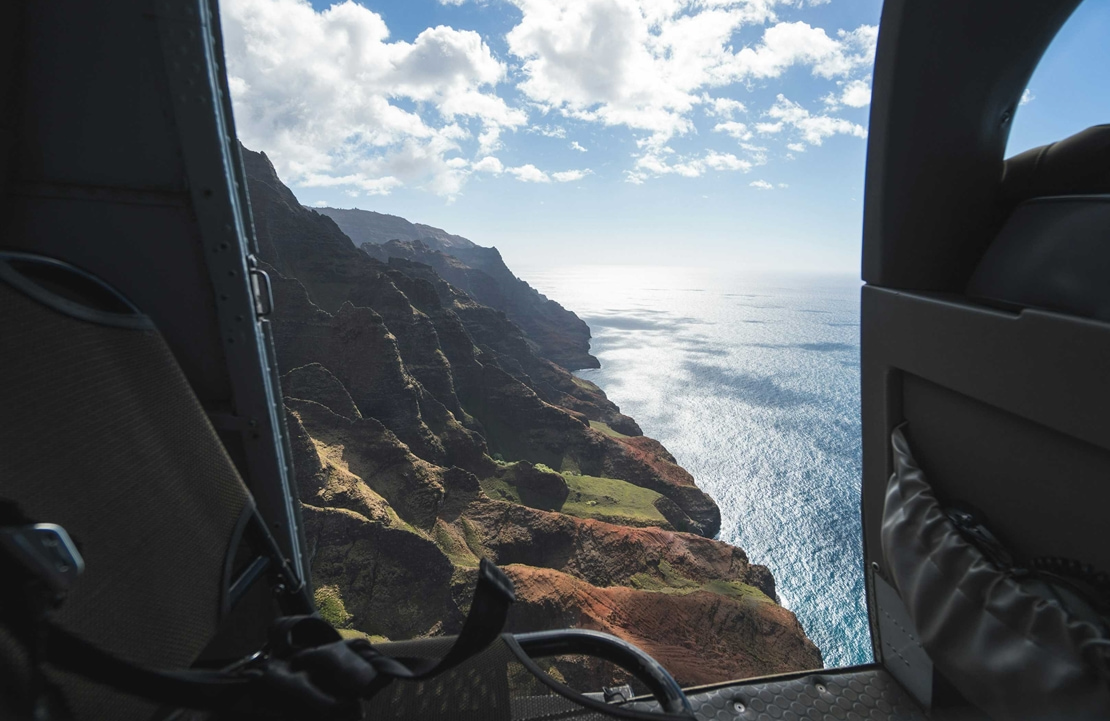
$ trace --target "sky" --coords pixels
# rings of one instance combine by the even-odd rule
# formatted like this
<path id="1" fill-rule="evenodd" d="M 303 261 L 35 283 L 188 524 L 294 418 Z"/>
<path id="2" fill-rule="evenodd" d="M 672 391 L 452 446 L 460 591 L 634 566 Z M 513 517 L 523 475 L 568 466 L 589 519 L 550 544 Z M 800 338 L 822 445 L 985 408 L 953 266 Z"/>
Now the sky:
<path id="1" fill-rule="evenodd" d="M 500 249 L 509 265 L 641 264 L 858 273 L 870 80 L 882 0 L 371 0 L 335 4 L 326 0 L 223 0 L 221 14 L 237 130 L 247 148 L 265 151 L 303 205 L 364 208 L 426 223 Z M 1110 67 L 1110 2 L 1089 0 L 1063 30 L 1034 76 L 1015 118 L 1009 149 L 1016 151 L 1054 140 L 1110 117 L 1110 96 L 1094 69 Z"/>

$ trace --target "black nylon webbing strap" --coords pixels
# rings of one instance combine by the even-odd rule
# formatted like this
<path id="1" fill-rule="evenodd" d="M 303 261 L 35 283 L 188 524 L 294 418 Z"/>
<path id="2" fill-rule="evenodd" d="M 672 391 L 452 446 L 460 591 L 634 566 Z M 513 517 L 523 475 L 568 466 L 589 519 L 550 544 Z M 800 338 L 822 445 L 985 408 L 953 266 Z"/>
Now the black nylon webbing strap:
<path id="1" fill-rule="evenodd" d="M 236 671 L 164 671 L 145 668 L 119 658 L 50 623 L 44 655 L 48 663 L 127 693 L 172 706 L 233 712 L 241 718 L 335 718 L 357 712 L 357 699 L 371 697 L 394 679 L 419 680 L 440 674 L 484 650 L 499 637 L 515 594 L 511 582 L 497 566 L 483 558 L 471 607 L 462 629 L 451 648 L 439 660 L 387 657 L 363 639 L 345 641 L 329 624 L 314 616 L 285 617 L 276 622 L 271 634 L 271 656 L 260 664 Z M 15 631 L 21 626 L 15 618 L 0 618 Z"/>
<path id="2" fill-rule="evenodd" d="M 340 643 L 341 637 L 332 627 L 316 617 L 288 617 L 275 622 L 271 642 L 276 655 L 290 658 L 290 668 L 308 674 L 316 686 L 340 697 L 370 698 L 394 680 L 421 680 L 443 673 L 484 650 L 500 636 L 515 596 L 512 583 L 496 565 L 483 558 L 471 606 L 462 629 L 450 649 L 440 659 L 394 657 L 383 654 L 363 638 Z"/>
<path id="3" fill-rule="evenodd" d="M 438 661 L 426 659 L 410 659 L 405 664 L 414 674 L 407 677 L 416 680 L 426 678 L 447 670 L 485 649 L 498 637 L 504 626 L 510 606 L 515 600 L 515 591 L 511 580 L 492 562 L 482 558 L 479 570 L 479 576 L 472 603 L 462 629 L 451 649 Z"/>

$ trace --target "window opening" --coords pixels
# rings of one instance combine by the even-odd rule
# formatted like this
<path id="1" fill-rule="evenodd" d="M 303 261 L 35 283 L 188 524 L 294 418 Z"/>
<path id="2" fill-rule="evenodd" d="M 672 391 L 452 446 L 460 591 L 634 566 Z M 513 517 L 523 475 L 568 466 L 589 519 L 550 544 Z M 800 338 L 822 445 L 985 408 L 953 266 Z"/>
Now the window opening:
<path id="1" fill-rule="evenodd" d="M 518 585 L 513 631 L 579 626 L 613 633 L 644 647 L 685 685 L 871 661 L 860 547 L 858 264 L 866 126 L 879 3 L 680 3 L 665 12 L 648 3 L 319 2 L 223 0 L 221 9 L 229 76 L 264 268 L 273 280 L 275 337 L 318 606 L 346 634 L 393 641 L 458 632 L 480 556 L 494 559 Z M 548 660 L 552 675 L 594 689 L 631 680 L 574 657 Z"/>
<path id="2" fill-rule="evenodd" d="M 1110 99 L 1104 77 L 1091 69 L 1107 67 L 1110 62 L 1110 7 L 1106 3 L 1084 2 L 1074 12 L 1055 37 L 1037 66 L 1019 103 L 1007 144 L 1006 157 L 1010 157 L 1026 150 L 1060 140 L 1094 125 L 1110 123 Z"/>

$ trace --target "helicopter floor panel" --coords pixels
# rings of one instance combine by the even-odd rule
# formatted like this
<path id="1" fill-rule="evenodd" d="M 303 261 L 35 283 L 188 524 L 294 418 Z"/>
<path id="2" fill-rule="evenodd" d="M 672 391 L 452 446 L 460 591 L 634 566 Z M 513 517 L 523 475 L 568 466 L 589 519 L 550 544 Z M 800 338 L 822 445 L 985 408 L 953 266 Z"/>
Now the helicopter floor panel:
<path id="1" fill-rule="evenodd" d="M 925 721 L 930 718 L 889 673 L 879 665 L 828 671 L 820 671 L 783 678 L 771 678 L 699 690 L 693 689 L 686 691 L 699 721 L 842 721 L 849 719 L 860 721 Z M 657 710 L 655 702 L 632 702 L 639 708 Z"/>

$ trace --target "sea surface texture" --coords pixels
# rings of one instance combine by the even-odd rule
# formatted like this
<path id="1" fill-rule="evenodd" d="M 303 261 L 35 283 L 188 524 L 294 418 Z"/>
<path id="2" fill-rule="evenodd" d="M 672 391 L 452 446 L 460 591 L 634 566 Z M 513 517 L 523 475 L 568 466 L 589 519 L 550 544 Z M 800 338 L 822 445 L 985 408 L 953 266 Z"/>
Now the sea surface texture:
<path id="1" fill-rule="evenodd" d="M 661 441 L 722 509 L 720 540 L 743 547 L 752 562 L 768 565 L 774 575 L 782 604 L 794 611 L 830 668 L 872 661 L 864 595 L 860 508 L 859 279 L 850 276 L 740 274 L 701 269 L 585 266 L 581 267 L 517 269 L 523 279 L 585 320 L 592 330 L 592 351 L 603 367 L 576 373 L 598 385 L 651 436 Z"/>

